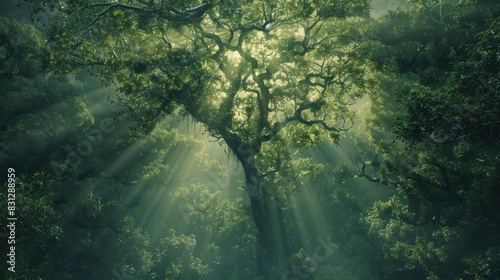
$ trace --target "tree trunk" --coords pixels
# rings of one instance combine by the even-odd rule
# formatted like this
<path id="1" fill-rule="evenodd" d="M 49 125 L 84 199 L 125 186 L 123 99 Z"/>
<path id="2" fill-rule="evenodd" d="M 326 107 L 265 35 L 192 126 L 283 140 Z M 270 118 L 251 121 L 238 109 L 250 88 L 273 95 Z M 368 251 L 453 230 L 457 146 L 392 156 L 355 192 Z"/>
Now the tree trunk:
<path id="1" fill-rule="evenodd" d="M 285 258 L 286 247 L 286 242 L 284 224 L 282 218 L 280 206 L 275 199 L 266 194 L 262 186 L 262 175 L 260 174 L 255 162 L 255 156 L 260 149 L 260 143 L 249 145 L 236 140 L 232 137 L 225 140 L 228 145 L 242 164 L 245 174 L 246 183 L 245 188 L 250 198 L 252 217 L 258 231 L 257 240 L 257 255 L 260 275 L 267 275 L 270 268 L 280 260 Z"/>
<path id="2" fill-rule="evenodd" d="M 260 175 L 256 167 L 247 165 L 245 169 L 246 181 L 246 190 L 250 197 L 252 216 L 258 231 L 257 239 L 258 245 L 258 255 L 259 269 L 261 274 L 266 274 L 273 265 L 286 257 L 286 241 L 284 223 L 279 203 L 274 199 L 265 194 L 261 184 L 262 182 Z"/>

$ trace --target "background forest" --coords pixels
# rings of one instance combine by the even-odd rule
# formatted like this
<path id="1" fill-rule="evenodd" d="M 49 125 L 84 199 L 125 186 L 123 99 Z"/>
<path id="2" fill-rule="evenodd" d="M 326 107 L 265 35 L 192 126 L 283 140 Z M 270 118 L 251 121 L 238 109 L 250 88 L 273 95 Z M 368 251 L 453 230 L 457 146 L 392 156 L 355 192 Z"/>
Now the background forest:
<path id="1" fill-rule="evenodd" d="M 114 2 L 29 0 L 17 2 L 19 13 L 0 18 L 0 176 L 2 212 L 0 279 L 238 279 L 328 280 L 337 279 L 500 279 L 500 2 L 491 0 L 441 0 L 375 1 L 361 0 L 163 1 L 127 0 Z M 16 273 L 8 270 L 7 222 L 7 168 L 16 169 Z"/>

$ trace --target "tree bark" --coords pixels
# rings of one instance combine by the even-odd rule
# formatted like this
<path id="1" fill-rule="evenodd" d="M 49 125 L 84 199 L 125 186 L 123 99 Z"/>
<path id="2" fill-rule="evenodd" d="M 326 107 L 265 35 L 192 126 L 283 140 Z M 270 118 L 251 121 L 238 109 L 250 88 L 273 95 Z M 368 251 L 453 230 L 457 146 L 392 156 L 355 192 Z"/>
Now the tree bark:
<path id="1" fill-rule="evenodd" d="M 250 145 L 239 140 L 234 134 L 224 138 L 229 147 L 235 154 L 242 165 L 245 173 L 245 188 L 249 196 L 251 205 L 252 217 L 258 231 L 257 238 L 257 255 L 260 275 L 267 275 L 270 268 L 280 260 L 285 258 L 286 246 L 284 235 L 285 230 L 281 215 L 280 214 L 279 203 L 274 199 L 265 193 L 262 184 L 262 176 L 257 167 L 255 161 L 255 155 L 259 152 L 261 142 L 256 142 Z"/>
<path id="2" fill-rule="evenodd" d="M 256 196 L 254 190 L 261 190 L 261 180 L 254 178 L 260 178 L 255 174 L 251 174 L 254 172 L 245 172 L 246 176 L 247 192 L 249 193 L 252 213 L 252 217 L 257 228 L 258 232 L 257 238 L 258 248 L 257 247 L 258 253 L 259 272 L 265 275 L 274 264 L 285 258 L 286 246 L 285 231 L 279 207 L 275 200 L 265 195 L 260 196 Z"/>

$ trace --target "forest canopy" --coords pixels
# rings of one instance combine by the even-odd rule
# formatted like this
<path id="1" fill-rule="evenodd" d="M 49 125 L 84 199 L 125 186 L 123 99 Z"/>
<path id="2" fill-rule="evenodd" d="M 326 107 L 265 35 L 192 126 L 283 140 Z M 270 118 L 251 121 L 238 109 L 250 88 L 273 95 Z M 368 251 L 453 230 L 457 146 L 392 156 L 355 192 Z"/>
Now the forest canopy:
<path id="1" fill-rule="evenodd" d="M 293 144 L 312 146 L 322 141 L 321 135 L 326 134 L 338 142 L 340 132 L 352 126 L 354 113 L 348 108 L 367 90 L 366 66 L 363 31 L 369 12 L 369 2 L 363 1 L 258 1 L 209 2 L 185 1 L 181 3 L 132 1 L 116 3 L 66 3 L 58 8 L 64 16 L 48 28 L 47 36 L 55 46 L 48 62 L 58 71 L 66 71 L 87 65 L 98 67 L 98 71 L 109 83 L 116 82 L 119 91 L 127 97 L 127 106 L 144 131 L 148 132 L 166 115 L 178 114 L 190 116 L 205 126 L 210 135 L 226 144 L 242 165 L 245 172 L 246 189 L 250 196 L 253 217 L 259 232 L 258 240 L 268 257 L 275 260 L 287 245 L 277 239 L 272 221 L 279 211 L 279 205 L 272 205 L 274 183 L 271 176 L 280 170 L 284 159 L 275 147 L 286 144 L 287 133 L 298 138 Z M 35 1 L 35 12 L 42 3 Z"/>
<path id="2" fill-rule="evenodd" d="M 245 1 L 60 1 L 26 0 L 32 18 L 45 20 L 30 24 L 3 18 L 0 22 L 0 79 L 6 86 L 1 89 L 0 155 L 3 163 L 17 170 L 19 219 L 17 275 L 9 274 L 6 262 L 0 267 L 10 279 L 112 279 L 500 279 L 499 209 L 500 129 L 499 110 L 500 4 L 489 1 L 413 0 L 403 3 L 376 19 L 372 18 L 370 0 L 343 1 Z M 205 139 L 182 128 L 188 125 L 199 126 Z M 207 138 L 221 146 L 216 148 L 206 142 Z"/>

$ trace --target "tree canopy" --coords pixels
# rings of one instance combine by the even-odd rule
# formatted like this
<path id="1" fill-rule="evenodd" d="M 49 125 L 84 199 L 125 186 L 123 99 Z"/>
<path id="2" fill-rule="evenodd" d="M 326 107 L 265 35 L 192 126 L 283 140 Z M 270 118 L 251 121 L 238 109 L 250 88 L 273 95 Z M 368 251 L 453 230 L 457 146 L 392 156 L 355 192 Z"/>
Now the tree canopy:
<path id="1" fill-rule="evenodd" d="M 95 66 L 108 83 L 116 83 L 118 89 L 129 98 L 125 104 L 143 129 L 148 133 L 166 115 L 178 114 L 190 116 L 205 126 L 210 135 L 225 143 L 242 164 L 246 177 L 246 189 L 253 201 L 253 213 L 263 248 L 275 243 L 271 238 L 268 206 L 266 200 L 271 198 L 272 184 L 264 185 L 266 177 L 279 171 L 285 158 L 271 148 L 264 154 L 262 148 L 285 144 L 289 135 L 298 134 L 301 146 L 313 145 L 324 140 L 320 135 L 327 134 L 337 143 L 341 132 L 352 126 L 354 114 L 349 107 L 367 91 L 369 82 L 365 70 L 367 66 L 364 30 L 370 2 L 363 0 L 353 1 L 223 1 L 205 2 L 193 1 L 171 2 L 141 1 L 107 2 L 70 2 L 58 4 L 32 0 L 34 13 L 47 7 L 56 11 L 55 21 L 47 30 L 48 41 L 51 48 L 50 64 L 59 71 L 74 70 L 86 66 Z M 295 132 L 288 132 L 291 125 Z"/>
<path id="2" fill-rule="evenodd" d="M 47 32 L 52 49 L 51 64 L 61 71 L 94 64 L 109 82 L 116 81 L 120 90 L 129 97 L 129 107 L 144 129 L 149 132 L 163 116 L 170 114 L 188 114 L 206 126 L 211 135 L 226 142 L 243 163 L 260 150 L 262 143 L 269 142 L 290 123 L 299 123 L 309 131 L 328 132 L 333 139 L 338 139 L 339 132 L 351 126 L 353 114 L 348 107 L 364 93 L 366 63 L 360 47 L 364 41 L 361 16 L 368 16 L 369 6 L 367 1 L 227 1 L 201 3 L 196 1 L 168 2 L 127 1 L 118 3 L 69 2 L 57 7 L 61 13 L 57 21 Z M 33 1 L 36 8 L 44 2 Z"/>
<path id="3" fill-rule="evenodd" d="M 499 2 L 476 0 L 409 0 L 376 19 L 369 19 L 369 1 L 160 1 L 138 0 L 106 2 L 29 0 L 33 18 L 45 18 L 43 26 L 0 18 L 0 98 L 0 162 L 16 170 L 16 275 L 7 270 L 8 262 L 1 262 L 0 277 L 7 279 L 244 279 L 500 279 L 499 135 Z M 0 191 L 0 199 L 6 202 L 8 194 Z M 0 219 L 7 220 L 6 211 L 1 211 Z"/>
<path id="4" fill-rule="evenodd" d="M 437 279 L 449 279 L 467 276 L 482 279 L 495 279 L 499 258 L 493 256 L 498 250 L 498 245 L 491 240 L 498 239 L 498 232 L 494 229 L 499 222 L 497 201 L 500 196 L 497 175 L 500 167 L 498 149 L 498 68 L 498 17 L 500 6 L 492 2 L 415 1 L 414 5 L 391 12 L 379 20 L 373 45 L 372 58 L 380 71 L 377 75 L 381 91 L 376 93 L 366 105 L 357 141 L 359 150 L 353 157 L 357 177 L 367 179 L 371 182 L 397 189 L 399 193 L 386 202 L 375 203 L 367 218 L 370 224 L 370 232 L 391 252 L 387 258 L 412 271 L 414 275 L 425 275 Z"/>

